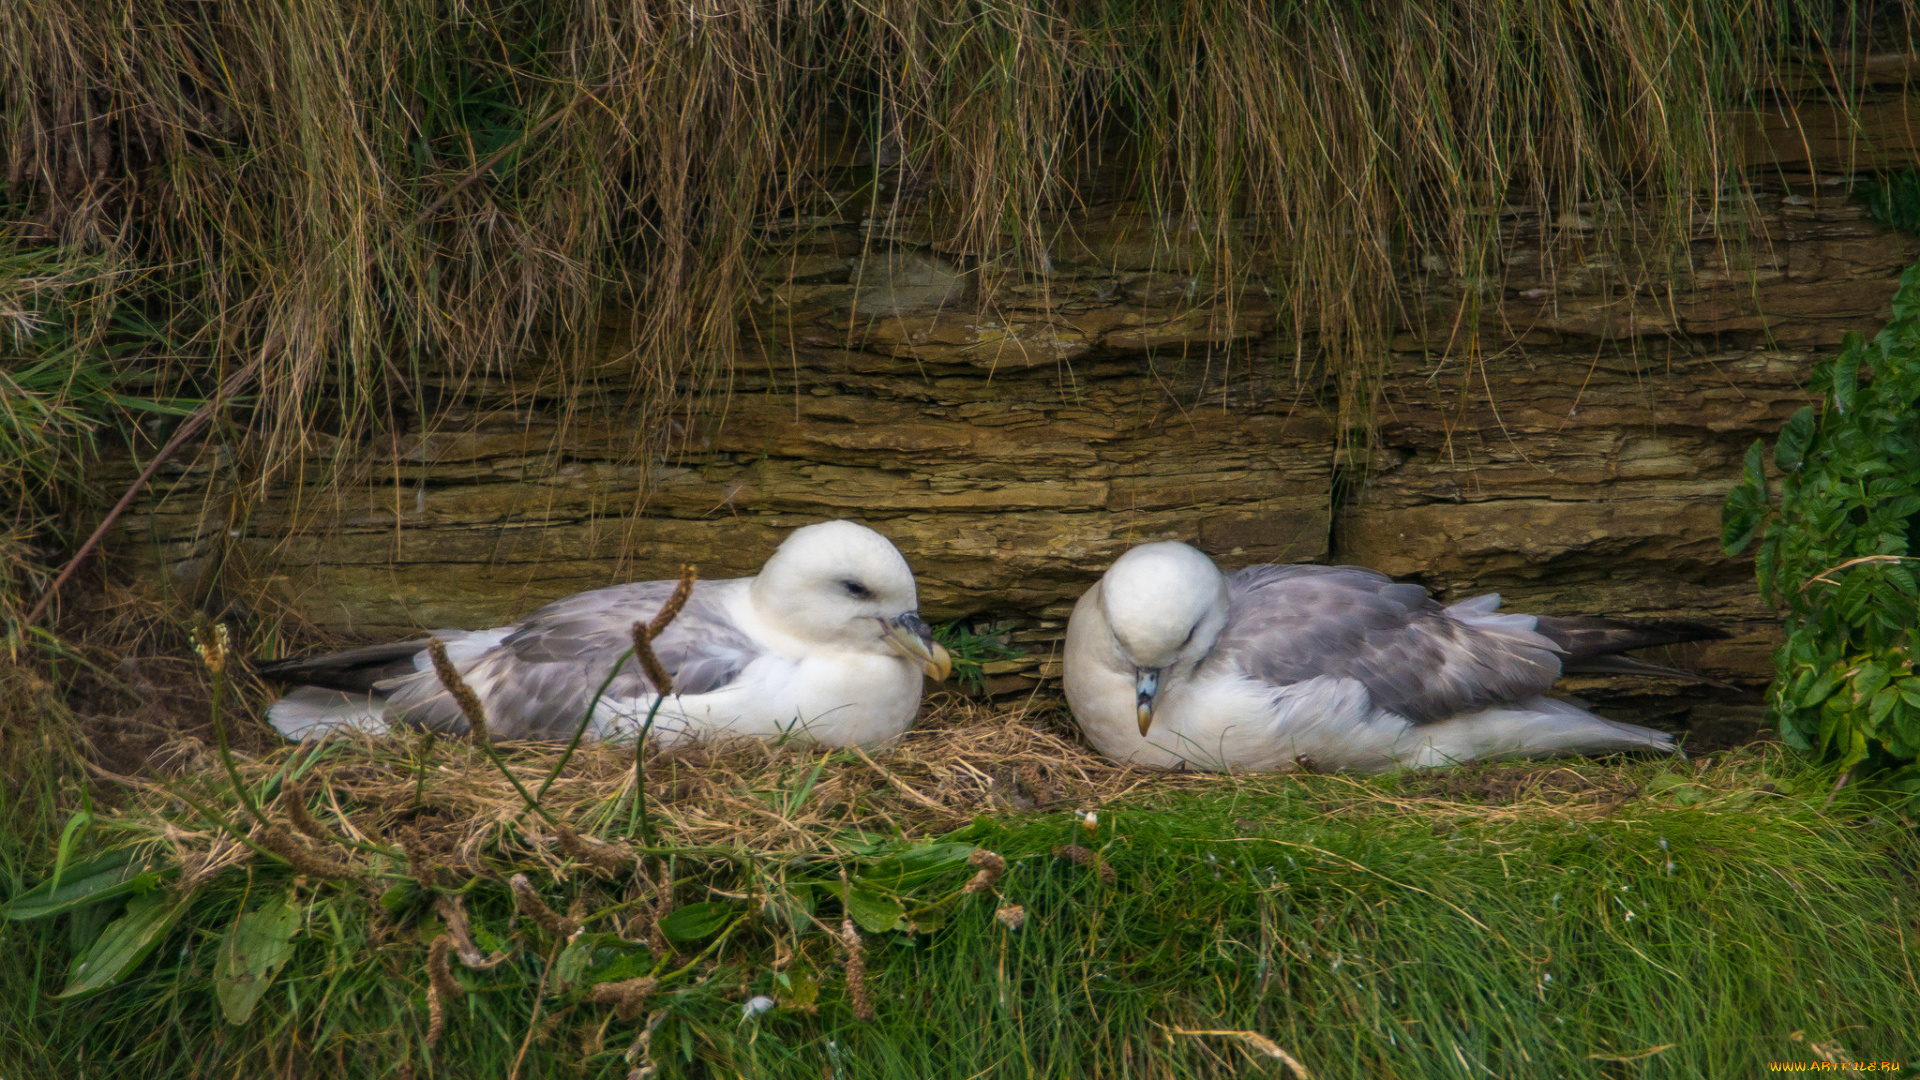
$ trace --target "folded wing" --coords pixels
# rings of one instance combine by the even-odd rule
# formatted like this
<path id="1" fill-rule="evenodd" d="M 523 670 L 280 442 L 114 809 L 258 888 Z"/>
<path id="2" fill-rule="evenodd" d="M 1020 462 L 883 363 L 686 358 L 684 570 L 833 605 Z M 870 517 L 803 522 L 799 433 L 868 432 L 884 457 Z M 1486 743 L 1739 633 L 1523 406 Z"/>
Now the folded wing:
<path id="1" fill-rule="evenodd" d="M 675 582 L 638 582 L 573 595 L 532 613 L 497 645 L 462 666 L 462 675 L 485 706 L 492 735 L 505 739 L 548 739 L 569 737 L 611 672 L 614 676 L 605 691 L 606 700 L 630 700 L 655 692 L 655 688 L 632 657 L 613 665 L 632 645 L 632 624 L 650 621 L 671 595 Z M 729 614 L 725 591 L 742 586 L 733 581 L 697 582 L 685 608 L 652 645 L 678 695 L 707 694 L 730 685 L 763 649 Z M 423 656 L 418 671 L 379 683 L 376 688 L 387 695 L 388 715 L 440 731 L 463 732 L 468 723 Z"/>
<path id="2" fill-rule="evenodd" d="M 1396 583 L 1382 574 L 1356 567 L 1252 566 L 1229 577 L 1231 617 L 1207 662 L 1280 688 L 1325 675 L 1355 680 L 1366 687 L 1374 704 L 1418 723 L 1429 723 L 1503 702 L 1522 700 L 1543 693 L 1561 675 L 1560 647 L 1536 631 L 1533 616 L 1497 614 L 1498 597 L 1480 597 L 1444 609 L 1419 585 Z"/>

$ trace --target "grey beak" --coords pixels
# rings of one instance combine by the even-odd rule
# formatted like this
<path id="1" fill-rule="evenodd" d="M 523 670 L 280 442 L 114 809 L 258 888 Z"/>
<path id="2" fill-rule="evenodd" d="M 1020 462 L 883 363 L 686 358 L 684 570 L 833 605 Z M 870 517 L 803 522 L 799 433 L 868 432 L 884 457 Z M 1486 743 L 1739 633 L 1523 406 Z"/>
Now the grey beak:
<path id="1" fill-rule="evenodd" d="M 1158 690 L 1160 671 L 1156 669 L 1138 669 L 1136 673 L 1137 707 L 1137 715 L 1139 731 L 1142 736 L 1146 735 L 1152 723 L 1154 706 Z"/>
<path id="2" fill-rule="evenodd" d="M 883 620 L 883 632 L 888 642 L 905 656 L 920 663 L 927 675 L 937 681 L 945 680 L 951 672 L 951 657 L 945 648 L 933 639 L 931 628 L 914 612 L 909 612 L 889 620 Z"/>

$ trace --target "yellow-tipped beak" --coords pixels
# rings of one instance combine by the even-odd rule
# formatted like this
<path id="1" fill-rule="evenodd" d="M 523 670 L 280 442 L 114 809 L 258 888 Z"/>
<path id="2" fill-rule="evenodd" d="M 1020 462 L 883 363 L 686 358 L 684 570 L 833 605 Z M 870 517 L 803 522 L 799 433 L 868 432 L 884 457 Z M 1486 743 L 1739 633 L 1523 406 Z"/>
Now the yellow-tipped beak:
<path id="1" fill-rule="evenodd" d="M 1155 669 L 1141 669 L 1136 672 L 1136 685 L 1137 717 L 1140 734 L 1144 737 L 1151 726 L 1156 698 L 1158 691 L 1160 672 Z"/>
<path id="2" fill-rule="evenodd" d="M 943 681 L 950 675 L 952 667 L 951 656 L 943 646 L 932 638 L 930 628 L 915 614 L 910 613 L 884 622 L 884 634 L 889 644 L 908 658 L 918 661 L 926 674 L 936 681 Z"/>

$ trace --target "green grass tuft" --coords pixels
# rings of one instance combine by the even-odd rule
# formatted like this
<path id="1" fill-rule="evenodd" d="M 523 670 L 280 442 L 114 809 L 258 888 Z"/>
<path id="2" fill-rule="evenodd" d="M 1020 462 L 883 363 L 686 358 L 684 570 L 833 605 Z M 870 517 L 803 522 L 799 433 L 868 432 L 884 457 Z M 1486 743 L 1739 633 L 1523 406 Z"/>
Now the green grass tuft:
<path id="1" fill-rule="evenodd" d="M 448 1002 L 443 1041 L 428 1053 L 428 944 L 445 926 L 391 862 L 381 889 L 297 881 L 271 860 L 244 858 L 207 880 L 151 957 L 118 985 L 82 1000 L 56 1001 L 68 961 L 113 911 L 7 924 L 0 962 L 0 1068 L 14 1074 L 127 1076 L 618 1076 L 649 1061 L 661 1076 L 867 1077 L 1289 1075 L 1264 1038 L 1320 1077 L 1698 1077 L 1758 1074 L 1769 1060 L 1910 1059 L 1918 1029 L 1913 823 L 1871 794 L 1846 789 L 1827 804 L 1831 777 L 1773 749 L 1731 753 L 1707 770 L 1681 763 L 1483 769 L 1382 778 L 1258 778 L 1158 796 L 1148 790 L 1102 808 L 1094 830 L 1075 812 L 986 819 L 929 841 L 823 833 L 814 855 L 762 861 L 748 852 L 674 859 L 677 913 L 659 925 L 680 944 L 657 955 L 627 923 L 640 892 L 576 863 L 542 871 L 520 840 L 487 849 L 489 868 L 462 889 L 481 949 L 514 949 L 513 959 L 485 972 L 452 965 L 466 995 Z M 241 911 L 269 909 L 248 925 L 257 933 L 286 896 L 299 916 L 291 956 L 244 1026 L 229 1027 L 216 1000 L 221 948 Z M 502 875 L 520 864 L 551 908 L 588 919 L 570 948 L 514 909 Z M 861 952 L 874 1022 L 856 1021 L 837 938 L 847 913 L 867 927 Z M 591 1000 L 593 984 L 656 973 L 661 987 L 630 1020 Z M 1008 868 L 989 891 L 959 892 L 971 872 L 934 841 L 997 851 Z M 921 933 L 896 928 L 899 909 L 875 910 L 899 894 Z M 740 1006 L 758 993 L 782 1004 L 750 1019 Z M 841 872 L 868 892 L 843 910 Z M 148 829 L 158 819 L 127 814 L 110 827 Z"/>

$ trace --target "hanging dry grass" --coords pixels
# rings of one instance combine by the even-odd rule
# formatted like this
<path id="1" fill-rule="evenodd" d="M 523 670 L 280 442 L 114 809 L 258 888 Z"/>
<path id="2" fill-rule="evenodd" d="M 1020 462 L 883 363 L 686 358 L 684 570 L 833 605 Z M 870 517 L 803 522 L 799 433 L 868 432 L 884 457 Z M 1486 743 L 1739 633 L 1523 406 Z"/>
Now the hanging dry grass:
<path id="1" fill-rule="evenodd" d="M 853 207 L 875 249 L 909 233 L 980 268 L 980 286 L 1044 273 L 1071 249 L 1072 210 L 1101 187 L 1138 201 L 1168 260 L 1207 281 L 1196 301 L 1221 303 L 1254 286 L 1280 295 L 1303 362 L 1325 356 L 1338 376 L 1346 430 L 1363 430 L 1398 274 L 1441 265 L 1468 284 L 1486 276 L 1503 206 L 1516 200 L 1589 217 L 1632 197 L 1668 198 L 1656 251 L 1720 202 L 1742 167 L 1731 125 L 1783 66 L 1855 51 L 1869 31 L 1904 36 L 1903 26 L 1855 5 L 1789 0 L 1730 5 L 1711 0 L 1269 0 L 1132 2 L 923 0 L 545 4 L 521 0 L 429 5 L 388 0 L 274 0 L 221 7 L 179 0 L 124 8 L 94 0 L 51 0 L 9 8 L 0 29 L 0 133 L 8 203 L 35 241 L 152 272 L 163 282 L 149 303 L 192 325 L 173 337 L 168 376 L 208 387 L 217 374 L 263 359 L 246 461 L 256 482 L 328 445 L 342 464 L 369 434 L 430 423 L 471 388 L 528 393 L 513 363 L 537 342 L 553 358 L 542 389 L 563 403 L 627 395 L 653 452 L 672 412 L 724 387 L 741 349 L 739 315 L 763 257 L 825 207 Z M 609 310 L 631 312 L 630 356 L 601 356 L 598 329 Z"/>

